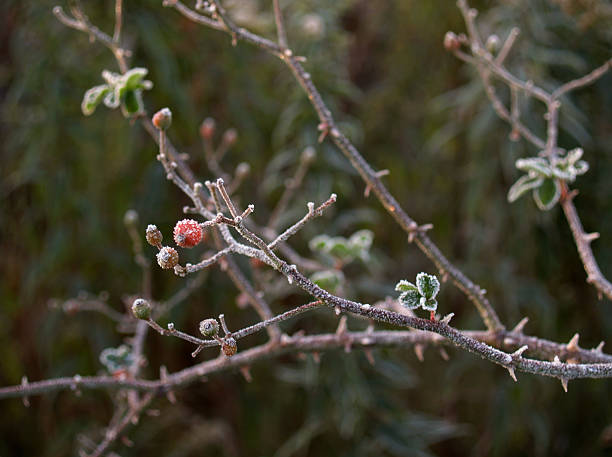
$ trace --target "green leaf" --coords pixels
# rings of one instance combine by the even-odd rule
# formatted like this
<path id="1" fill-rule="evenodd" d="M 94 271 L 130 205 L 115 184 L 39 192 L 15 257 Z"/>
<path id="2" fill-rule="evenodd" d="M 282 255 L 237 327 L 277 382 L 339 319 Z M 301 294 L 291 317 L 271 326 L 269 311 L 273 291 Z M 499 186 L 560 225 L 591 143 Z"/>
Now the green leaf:
<path id="1" fill-rule="evenodd" d="M 531 189 L 537 188 L 543 183 L 544 179 L 538 176 L 534 177 L 528 175 L 524 175 L 516 181 L 511 187 L 508 192 L 507 198 L 508 202 L 512 203 L 522 196 L 525 193 Z"/>
<path id="2" fill-rule="evenodd" d="M 330 240 L 329 247 L 327 251 L 332 256 L 342 259 L 346 259 L 354 257 L 355 255 L 354 251 L 350 247 L 347 239 L 343 237 L 335 237 Z"/>
<path id="3" fill-rule="evenodd" d="M 328 249 L 328 245 L 330 242 L 330 237 L 324 234 L 317 236 L 309 241 L 309 248 L 313 251 L 317 251 L 326 252 Z"/>
<path id="4" fill-rule="evenodd" d="M 416 290 L 418 290 L 416 286 L 408 281 L 406 280 L 401 280 L 395 285 L 395 290 L 401 292 L 406 292 Z"/>
<path id="5" fill-rule="evenodd" d="M 127 90 L 133 90 L 138 89 L 142 87 L 144 77 L 148 74 L 148 70 L 145 68 L 136 67 L 131 69 L 124 74 L 122 78 L 123 80 L 123 84 Z"/>
<path id="6" fill-rule="evenodd" d="M 96 108 L 101 102 L 105 96 L 109 91 L 109 86 L 105 84 L 103 85 L 95 86 L 86 91 L 83 98 L 81 106 L 82 111 L 85 116 L 89 116 L 94 112 Z"/>
<path id="7" fill-rule="evenodd" d="M 425 310 L 431 311 L 435 311 L 437 308 L 437 301 L 434 299 L 427 299 L 424 297 L 422 297 L 420 302 L 420 306 Z"/>
<path id="8" fill-rule="evenodd" d="M 364 230 L 360 230 L 352 234 L 348 240 L 350 245 L 358 248 L 362 250 L 369 250 L 372 244 L 374 236 L 373 231 L 365 229 Z"/>
<path id="9" fill-rule="evenodd" d="M 569 165 L 574 165 L 581 158 L 584 152 L 582 148 L 575 148 L 575 149 L 568 151 L 565 160 Z"/>
<path id="10" fill-rule="evenodd" d="M 144 108 L 142 100 L 142 95 L 140 90 L 130 90 L 126 92 L 123 100 L 122 109 L 125 116 L 128 117 L 138 114 L 144 111 Z"/>
<path id="11" fill-rule="evenodd" d="M 582 160 L 580 160 L 575 163 L 573 167 L 576 175 L 581 175 L 585 173 L 589 170 L 589 165 L 586 161 Z"/>
<path id="12" fill-rule="evenodd" d="M 112 90 L 109 90 L 109 91 L 104 98 L 103 102 L 105 106 L 112 109 L 117 108 L 120 104 L 120 99 L 119 92 L 116 87 Z"/>
<path id="13" fill-rule="evenodd" d="M 550 210 L 558 201 L 560 197 L 561 191 L 560 185 L 558 181 L 554 179 L 546 179 L 541 186 L 534 190 L 533 195 L 535 201 L 538 207 L 542 210 Z"/>
<path id="14" fill-rule="evenodd" d="M 531 172 L 537 176 L 544 177 L 552 177 L 552 171 L 549 163 L 546 159 L 538 157 L 531 157 L 524 159 L 519 159 L 515 162 L 515 166 L 519 169 L 524 171 Z"/>
<path id="15" fill-rule="evenodd" d="M 314 273 L 311 277 L 312 282 L 313 282 L 321 288 L 333 293 L 337 290 L 340 285 L 344 282 L 344 276 L 341 271 L 337 270 L 327 270 Z"/>
<path id="16" fill-rule="evenodd" d="M 435 275 L 430 275 L 422 272 L 417 275 L 416 280 L 416 285 L 418 290 L 421 295 L 427 299 L 431 299 L 435 298 L 439 291 L 440 287 L 440 283 Z"/>
<path id="17" fill-rule="evenodd" d="M 419 307 L 421 298 L 423 298 L 416 288 L 415 290 L 412 290 L 404 292 L 399 296 L 399 300 L 402 305 L 410 309 L 414 309 Z"/>
<path id="18" fill-rule="evenodd" d="M 575 179 L 574 167 L 569 165 L 566 163 L 560 163 L 552 167 L 553 177 L 563 180 L 573 182 Z"/>

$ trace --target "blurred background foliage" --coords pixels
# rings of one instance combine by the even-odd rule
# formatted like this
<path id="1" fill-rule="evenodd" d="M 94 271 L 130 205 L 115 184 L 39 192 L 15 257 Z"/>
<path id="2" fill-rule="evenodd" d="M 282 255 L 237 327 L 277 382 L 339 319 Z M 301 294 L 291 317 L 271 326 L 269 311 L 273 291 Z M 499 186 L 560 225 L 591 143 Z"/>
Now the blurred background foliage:
<path id="1" fill-rule="evenodd" d="M 435 224 L 432 237 L 449 257 L 485 289 L 507 326 L 529 316 L 528 333 L 563 342 L 579 330 L 582 346 L 591 347 L 612 334 L 611 306 L 589 287 L 561 211 L 540 212 L 528 197 L 509 206 L 505 192 L 518 176 L 513 161 L 538 152 L 523 142 L 511 143 L 508 126 L 497 119 L 473 70 L 446 53 L 441 44 L 446 30 L 464 31 L 459 11 L 447 0 L 381 2 L 361 1 L 283 0 L 293 52 L 309 57 L 306 67 L 345 130 L 375 168 L 391 170 L 385 182 L 414 219 Z M 3 19 L 0 44 L 1 149 L 0 186 L 0 384 L 16 384 L 24 373 L 31 379 L 103 372 L 98 356 L 104 348 L 121 344 L 127 338 L 99 314 L 68 315 L 49 307 L 49 299 L 105 293 L 112 308 L 124 310 L 124 298 L 140 292 L 140 276 L 122 220 L 126 209 L 138 210 L 141 230 L 155 222 L 168 237 L 187 200 L 165 180 L 152 141 L 140 127 L 103 107 L 87 119 L 80 112 L 81 97 L 88 88 L 100 83 L 102 69 L 118 71 L 110 53 L 85 35 L 60 25 L 50 12 L 55 3 L 6 0 L 0 6 Z M 311 357 L 286 357 L 252 366 L 252 384 L 235 373 L 218 375 L 177 393 L 179 403 L 156 400 L 161 416 L 144 418 L 129 435 L 136 447 L 119 444 L 119 455 L 406 456 L 612 455 L 612 385 L 610 380 L 574 381 L 565 395 L 558 381 L 521 374 L 515 385 L 504 370 L 457 350 L 446 363 L 431 349 L 420 364 L 411 349 L 375 350 L 376 365 L 371 366 L 362 353 L 328 353 L 316 364 Z M 156 0 L 127 0 L 124 39 L 134 52 L 130 65 L 147 67 L 155 88 L 144 95 L 149 113 L 168 105 L 175 114 L 170 136 L 204 180 L 213 178 L 204 163 L 197 127 L 206 116 L 216 117 L 220 131 L 235 126 L 240 138 L 223 163 L 227 170 L 246 160 L 253 168 L 239 195 L 241 203 L 256 203 L 255 221 L 264 223 L 305 146 L 316 146 L 317 161 L 283 219 L 283 226 L 303 214 L 307 200 L 321 201 L 334 191 L 341 198 L 329 215 L 309 225 L 291 244 L 304 255 L 310 255 L 307 243 L 315 234 L 346 235 L 367 227 L 375 233 L 371 263 L 354 262 L 345 268 L 347 297 L 370 302 L 392 293 L 395 281 L 434 269 L 371 197 L 364 199 L 362 182 L 330 142 L 317 145 L 317 121 L 302 91 L 279 61 L 244 43 L 232 48 L 228 36 L 192 24 Z M 598 0 L 479 1 L 481 32 L 505 37 L 513 25 L 522 31 L 508 64 L 515 73 L 549 88 L 584 74 L 611 56 L 612 32 L 609 2 Z M 587 229 L 602 232 L 593 249 L 605 274 L 612 275 L 612 185 L 612 74 L 563 101 L 560 145 L 569 148 L 582 145 L 592 170 L 575 183 L 581 192 L 575 203 Z M 34 398 L 28 410 L 17 400 L 2 400 L 0 419 L 0 455 L 73 456 L 82 440 L 97 439 L 112 413 L 113 400 L 106 392 L 85 392 L 79 397 L 66 392 Z M 236 307 L 237 291 L 217 268 L 206 274 L 202 288 L 166 318 L 193 332 L 199 319 L 225 312 L 233 329 L 254 321 L 254 314 Z M 152 334 L 146 339 L 150 378 L 162 363 L 172 372 L 193 364 L 186 344 Z M 264 35 L 274 36 L 270 1 L 234 0 L 226 4 L 238 22 Z M 454 324 L 461 328 L 482 328 L 474 308 L 449 284 L 440 293 L 440 312 L 455 312 Z M 331 332 L 337 320 L 322 311 L 285 326 L 286 331 Z M 91 20 L 105 30 L 112 31 L 112 2 L 83 2 Z M 167 299 L 185 280 L 154 268 L 154 296 Z M 285 285 L 268 290 L 276 312 L 307 300 Z M 526 123 L 543 133 L 542 107 L 524 103 Z M 262 270 L 254 279 L 271 278 L 274 287 L 280 280 Z M 349 328 L 363 328 L 362 322 L 349 321 Z M 256 336 L 241 344 L 254 344 L 264 337 Z"/>

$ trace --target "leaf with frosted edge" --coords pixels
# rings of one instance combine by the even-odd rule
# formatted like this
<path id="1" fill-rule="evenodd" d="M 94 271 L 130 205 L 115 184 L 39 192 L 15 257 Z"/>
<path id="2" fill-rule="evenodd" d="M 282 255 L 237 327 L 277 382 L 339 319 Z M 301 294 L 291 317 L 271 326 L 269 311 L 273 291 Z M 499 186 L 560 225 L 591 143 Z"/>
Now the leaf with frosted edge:
<path id="1" fill-rule="evenodd" d="M 550 166 L 547 160 L 543 158 L 535 157 L 530 158 L 522 159 L 518 159 L 515 163 L 516 168 L 524 171 L 533 172 L 540 176 L 549 177 L 553 174 Z"/>
<path id="2" fill-rule="evenodd" d="M 329 254 L 335 257 L 347 259 L 346 258 L 354 257 L 356 254 L 351 248 L 346 239 L 342 237 L 333 237 L 328 244 L 329 248 L 326 250 Z"/>
<path id="3" fill-rule="evenodd" d="M 309 248 L 313 251 L 321 251 L 326 252 L 328 249 L 328 245 L 331 240 L 329 236 L 322 234 L 324 235 L 319 235 L 309 241 Z"/>
<path id="4" fill-rule="evenodd" d="M 401 280 L 395 285 L 395 290 L 401 292 L 405 292 L 409 291 L 418 290 L 416 286 L 408 281 L 406 280 Z"/>
<path id="5" fill-rule="evenodd" d="M 83 98 L 81 106 L 82 111 L 85 116 L 91 115 L 102 101 L 106 94 L 108 93 L 109 89 L 108 85 L 104 84 L 104 85 L 95 86 L 86 91 Z"/>
<path id="6" fill-rule="evenodd" d="M 310 279 L 318 286 L 330 292 L 335 292 L 338 288 L 344 281 L 344 276 L 341 271 L 337 270 L 327 270 L 323 271 L 320 271 L 313 274 Z"/>
<path id="7" fill-rule="evenodd" d="M 124 74 L 122 78 L 123 84 L 128 90 L 132 90 L 141 88 L 144 77 L 148 74 L 148 70 L 145 68 L 136 67 L 131 69 Z"/>
<path id="8" fill-rule="evenodd" d="M 427 299 L 423 296 L 420 301 L 420 305 L 424 310 L 431 311 L 436 311 L 437 307 L 438 304 L 436 299 L 432 298 L 433 299 Z"/>
<path id="9" fill-rule="evenodd" d="M 134 358 L 129 346 L 125 345 L 122 345 L 116 348 L 107 348 L 102 351 L 99 358 L 101 363 L 106 367 L 109 372 L 113 372 L 117 370 L 130 367 L 132 365 Z"/>
<path id="10" fill-rule="evenodd" d="M 371 230 L 363 229 L 365 230 L 360 230 L 352 234 L 349 239 L 349 244 L 353 246 L 357 247 L 363 250 L 368 250 L 371 246 L 373 241 L 374 235 Z"/>
<path id="11" fill-rule="evenodd" d="M 130 90 L 125 93 L 122 105 L 122 111 L 125 117 L 129 117 L 141 113 L 144 109 L 144 105 L 142 99 L 142 95 L 140 90 Z"/>
<path id="12" fill-rule="evenodd" d="M 439 291 L 440 287 L 440 283 L 435 275 L 430 275 L 422 272 L 417 275 L 416 280 L 416 285 L 419 293 L 427 299 L 431 299 L 435 298 Z"/>
<path id="13" fill-rule="evenodd" d="M 109 91 L 104 98 L 103 102 L 105 106 L 112 109 L 117 108 L 120 104 L 120 99 L 119 94 L 117 89 L 116 88 L 113 90 L 109 90 Z"/>
<path id="14" fill-rule="evenodd" d="M 523 194 L 532 189 L 539 187 L 543 183 L 544 179 L 540 177 L 531 177 L 528 175 L 524 175 L 516 181 L 511 187 L 508 192 L 507 198 L 508 202 L 512 203 L 522 196 Z"/>
<path id="15" fill-rule="evenodd" d="M 559 164 L 552 168 L 553 177 L 563 180 L 573 182 L 575 179 L 574 167 L 566 164 Z"/>
<path id="16" fill-rule="evenodd" d="M 583 160 L 579 160 L 574 164 L 573 165 L 574 170 L 576 175 L 580 175 L 585 174 L 589 169 L 589 163 Z"/>
<path id="17" fill-rule="evenodd" d="M 557 180 L 553 179 L 546 179 L 541 186 L 534 190 L 533 197 L 538 207 L 542 210 L 550 210 L 558 201 L 560 197 L 561 193 L 560 185 Z"/>
<path id="18" fill-rule="evenodd" d="M 582 156 L 584 152 L 582 148 L 575 148 L 575 149 L 568 151 L 566 156 L 565 159 L 569 165 L 574 165 Z"/>
<path id="19" fill-rule="evenodd" d="M 421 298 L 423 298 L 417 289 L 413 290 L 407 291 L 400 294 L 399 299 L 400 304 L 410 309 L 414 309 L 419 307 L 420 305 Z"/>

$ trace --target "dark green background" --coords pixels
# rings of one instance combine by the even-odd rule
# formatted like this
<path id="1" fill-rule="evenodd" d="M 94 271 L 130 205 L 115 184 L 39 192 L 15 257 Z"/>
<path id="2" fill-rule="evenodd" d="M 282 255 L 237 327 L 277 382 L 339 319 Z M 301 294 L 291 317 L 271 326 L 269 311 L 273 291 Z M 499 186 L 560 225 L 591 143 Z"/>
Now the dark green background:
<path id="1" fill-rule="evenodd" d="M 528 315 L 527 333 L 565 342 L 578 330 L 585 348 L 611 338 L 612 306 L 584 282 L 585 275 L 561 211 L 539 212 L 529 197 L 508 205 L 505 192 L 518 176 L 513 161 L 538 152 L 523 142 L 510 143 L 508 126 L 496 119 L 473 70 L 446 53 L 441 44 L 446 30 L 464 31 L 460 14 L 451 1 L 395 1 L 283 1 L 293 52 L 309 57 L 305 65 L 344 129 L 375 168 L 392 170 L 384 180 L 412 218 L 435 226 L 432 236 L 446 254 L 484 289 L 507 326 Z M 168 235 L 187 200 L 165 180 L 152 142 L 142 129 L 102 106 L 88 119 L 79 112 L 82 94 L 100 82 L 102 69 L 118 71 L 109 51 L 79 32 L 65 28 L 51 15 L 52 2 L 2 1 L 0 39 L 1 159 L 0 176 L 0 383 L 4 385 L 52 377 L 103 372 L 97 356 L 106 347 L 118 346 L 124 338 L 105 317 L 90 313 L 67 315 L 48 307 L 49 299 L 108 291 L 113 308 L 123 310 L 122 297 L 139 292 L 140 278 L 122 220 L 129 207 L 139 211 L 141 229 L 155 222 Z M 177 393 L 178 405 L 156 399 L 161 417 L 145 417 L 129 435 L 136 447 L 117 446 L 120 455 L 220 455 L 301 456 L 408 455 L 485 456 L 603 455 L 612 453 L 612 385 L 609 380 L 572 381 L 566 395 L 558 381 L 520 373 L 516 385 L 503 369 L 454 349 L 447 363 L 430 349 L 423 364 L 407 349 L 375 350 L 376 366 L 370 366 L 362 354 L 328 353 L 317 366 L 310 357 L 266 361 L 252 368 L 253 382 L 248 385 L 239 374 L 222 374 Z M 340 199 L 329 215 L 310 224 L 291 244 L 308 255 L 307 241 L 317 234 L 346 235 L 364 227 L 375 231 L 372 263 L 349 265 L 347 297 L 370 302 L 393 293 L 395 281 L 434 269 L 372 198 L 363 199 L 363 184 L 331 143 L 316 145 L 317 121 L 303 93 L 282 63 L 245 43 L 233 48 L 228 36 L 190 23 L 157 1 L 126 1 L 125 40 L 134 51 L 131 65 L 148 67 L 155 88 L 144 95 L 149 113 L 165 105 L 173 109 L 172 141 L 192 157 L 190 164 L 203 179 L 215 178 L 205 169 L 197 128 L 206 116 L 215 116 L 220 128 L 237 127 L 240 139 L 223 164 L 229 169 L 244 160 L 253 168 L 239 201 L 256 203 L 255 220 L 263 224 L 304 146 L 315 145 L 318 159 L 283 220 L 286 224 L 303 214 L 306 201 L 321 201 L 334 191 Z M 519 0 L 514 2 L 480 2 L 483 35 L 495 30 L 503 38 L 514 24 L 523 30 L 508 65 L 517 74 L 549 88 L 584 74 L 611 56 L 611 16 L 589 16 L 588 4 L 610 7 L 607 2 L 565 1 L 565 11 L 552 2 Z M 592 170 L 575 182 L 581 193 L 575 202 L 586 229 L 602 233 L 594 248 L 604 274 L 612 274 L 612 76 L 607 75 L 593 86 L 571 95 L 561 110 L 561 147 L 583 146 Z M 97 440 L 112 414 L 113 402 L 106 392 L 84 392 L 81 398 L 67 392 L 32 398 L 29 410 L 17 400 L 0 401 L 0 455 L 75 456 L 81 435 Z M 252 322 L 256 316 L 235 306 L 236 290 L 221 272 L 214 268 L 199 291 L 165 319 L 193 333 L 199 320 L 224 312 L 235 329 Z M 144 375 L 156 378 L 159 364 L 173 372 L 193 364 L 188 344 L 151 334 L 146 341 L 149 364 Z M 482 328 L 475 309 L 455 288 L 445 285 L 440 296 L 440 312 L 454 312 L 458 328 Z M 271 2 L 244 1 L 245 25 L 272 38 Z M 326 311 L 283 326 L 289 333 L 303 327 L 310 333 L 333 331 L 336 320 Z M 93 22 L 112 31 L 112 2 L 84 2 Z M 154 296 L 166 298 L 185 281 L 154 268 Z M 305 14 L 317 13 L 326 27 L 322 36 L 307 35 L 301 25 Z M 307 299 L 293 290 L 271 301 L 277 313 Z M 524 121 L 543 134 L 542 107 L 530 104 Z M 241 346 L 262 341 L 261 336 L 247 339 Z M 362 328 L 363 323 L 349 321 L 349 328 Z"/>

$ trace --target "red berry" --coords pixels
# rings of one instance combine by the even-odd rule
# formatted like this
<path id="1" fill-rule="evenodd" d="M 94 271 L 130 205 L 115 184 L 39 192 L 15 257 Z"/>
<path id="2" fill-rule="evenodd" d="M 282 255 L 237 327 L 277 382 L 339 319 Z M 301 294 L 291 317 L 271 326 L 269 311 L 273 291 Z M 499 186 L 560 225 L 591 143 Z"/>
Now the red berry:
<path id="1" fill-rule="evenodd" d="M 192 248 L 201 242 L 203 238 L 203 231 L 199 223 L 191 219 L 185 219 L 178 222 L 177 223 L 174 228 L 174 239 L 177 245 L 186 248 Z"/>
<path id="2" fill-rule="evenodd" d="M 165 130 L 171 126 L 172 120 L 172 114 L 169 108 L 163 108 L 153 115 L 152 122 L 156 128 L 161 130 Z"/>

